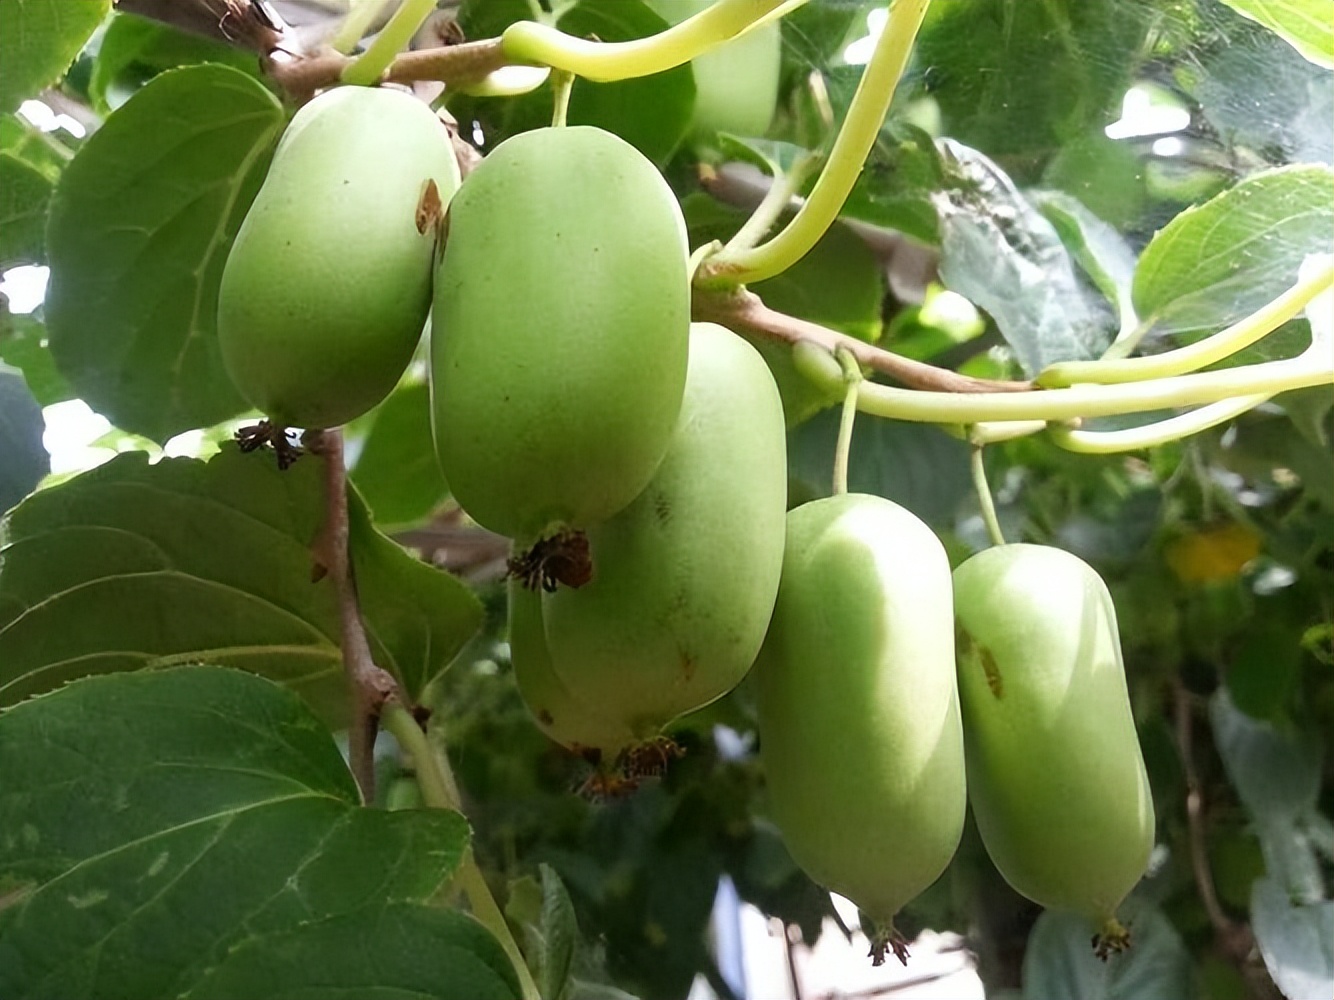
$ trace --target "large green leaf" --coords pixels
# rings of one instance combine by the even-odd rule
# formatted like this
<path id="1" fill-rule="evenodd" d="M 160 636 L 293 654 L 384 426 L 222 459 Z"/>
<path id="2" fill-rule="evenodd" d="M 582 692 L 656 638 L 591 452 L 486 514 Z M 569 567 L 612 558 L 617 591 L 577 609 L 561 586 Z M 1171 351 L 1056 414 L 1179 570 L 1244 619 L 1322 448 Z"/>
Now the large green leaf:
<path id="1" fill-rule="evenodd" d="M 1328 69 L 1334 69 L 1334 10 L 1328 0 L 1222 0 L 1229 6 L 1279 35 L 1310 61 Z"/>
<path id="2" fill-rule="evenodd" d="M 1085 918 L 1055 911 L 1043 912 L 1030 935 L 1023 965 L 1023 997 L 1028 1000 L 1183 1000 L 1193 995 L 1191 958 L 1171 923 L 1157 910 L 1142 908 L 1127 922 L 1132 935 L 1132 948 L 1105 961 L 1096 958 L 1089 939 L 1096 930 Z M 1089 858 L 1089 864 L 1097 864 L 1097 858 Z"/>
<path id="3" fill-rule="evenodd" d="M 1118 317 L 1093 284 L 1079 274 L 1074 259 L 1051 222 L 1040 213 L 996 164 L 976 151 L 949 141 L 946 146 L 952 185 L 936 196 L 941 236 L 940 276 L 947 287 L 969 298 L 990 314 L 1030 377 L 1055 361 L 1094 358 L 1109 344 L 1119 324 Z"/>
<path id="4" fill-rule="evenodd" d="M 59 78 L 70 64 L 111 7 L 111 0 L 0 0 L 0 64 L 5 68 L 0 77 L 0 112 L 11 111 Z"/>
<path id="5" fill-rule="evenodd" d="M 327 968 L 370 973 L 384 952 L 348 948 L 348 933 L 373 931 L 379 919 L 392 916 L 419 935 L 436 921 L 427 913 L 390 904 L 427 901 L 450 881 L 468 845 L 467 823 L 456 813 L 438 810 L 389 812 L 360 808 L 357 789 L 330 735 L 299 699 L 254 675 L 213 667 L 182 667 L 140 674 L 86 679 L 0 714 L 0 830 L 0 889 L 8 903 L 0 912 L 0 995 L 17 1000 L 180 996 L 186 994 L 216 966 L 232 968 L 236 949 L 268 951 L 274 942 L 341 918 L 344 939 L 306 935 L 307 984 L 316 985 Z M 395 951 L 386 966 L 433 963 L 431 958 Z M 464 946 L 486 958 L 497 946 L 474 938 Z M 232 995 L 281 996 L 262 990 Z"/>
<path id="6" fill-rule="evenodd" d="M 252 936 L 230 953 L 219 967 L 186 994 L 184 1000 L 235 1000 L 242 997 L 262 997 L 266 1000 L 308 1000 L 312 997 L 354 996 L 359 1000 L 510 1000 L 520 995 L 513 969 L 495 939 L 473 919 L 458 912 L 409 903 L 398 903 L 300 925 L 265 937 Z"/>
<path id="7" fill-rule="evenodd" d="M 9 515 L 0 552 L 0 703 L 9 703 L 83 675 L 187 662 L 212 662 L 254 670 L 300 692 L 331 718 L 339 719 L 345 702 L 335 598 L 330 581 L 312 582 L 311 545 L 321 525 L 323 488 L 321 462 L 311 457 L 280 474 L 269 454 L 244 455 L 231 446 L 209 462 L 173 458 L 150 466 L 142 453 L 130 453 L 57 487 L 36 494 Z M 353 556 L 365 621 L 377 662 L 395 674 L 411 699 L 449 662 L 480 623 L 480 604 L 460 582 L 415 560 L 372 528 L 363 507 L 352 497 Z"/>
<path id="8" fill-rule="evenodd" d="M 49 458 L 42 441 L 44 426 L 42 410 L 31 394 L 22 376 L 0 363 L 0 511 L 6 510 L 27 495 L 50 470 Z"/>
<path id="9" fill-rule="evenodd" d="M 68 385 L 56 369 L 46 342 L 45 329 L 41 321 L 30 314 L 12 314 L 0 302 L 0 360 L 22 371 L 33 397 L 43 406 L 73 398 L 73 394 Z"/>
<path id="10" fill-rule="evenodd" d="M 229 67 L 206 65 L 169 71 L 155 78 L 107 120 L 66 167 L 52 202 L 47 237 L 52 272 L 46 314 L 55 359 L 80 396 L 119 427 L 162 441 L 181 431 L 217 423 L 248 408 L 226 376 L 215 334 L 217 294 L 228 249 L 261 181 L 266 161 L 286 118 L 277 99 L 253 78 Z"/>
<path id="11" fill-rule="evenodd" d="M 1288 1000 L 1300 1000 L 1334 995 L 1334 901 L 1305 902 L 1293 899 L 1274 878 L 1259 878 L 1253 885 L 1251 900 L 1251 917 L 1257 943 L 1271 977 Z"/>
<path id="12" fill-rule="evenodd" d="M 42 260 L 47 206 L 54 186 L 50 177 L 40 169 L 8 151 L 0 151 L 0 269 L 27 263 L 36 263 Z"/>
<path id="13" fill-rule="evenodd" d="M 412 525 L 426 519 L 447 496 L 448 489 L 439 467 L 431 429 L 429 387 L 423 382 L 400 386 L 368 416 L 370 426 L 350 475 L 373 513 L 377 524 L 383 527 Z"/>
<path id="14" fill-rule="evenodd" d="M 171 25 L 130 14 L 117 14 L 110 22 L 101 37 L 88 85 L 89 96 L 95 108 L 104 113 L 122 104 L 143 84 L 162 71 L 179 66 L 206 62 L 226 64 L 255 75 L 259 70 L 259 59 L 255 53 L 181 30 Z"/>
<path id="15" fill-rule="evenodd" d="M 1299 267 L 1307 254 L 1328 253 L 1334 242 L 1334 168 L 1316 165 L 1300 165 L 1269 170 L 1252 176 L 1200 206 L 1183 211 L 1156 235 L 1141 255 L 1134 280 L 1134 302 L 1141 322 L 1150 324 L 1150 336 L 1186 335 L 1219 329 L 1262 306 L 1296 281 Z"/>

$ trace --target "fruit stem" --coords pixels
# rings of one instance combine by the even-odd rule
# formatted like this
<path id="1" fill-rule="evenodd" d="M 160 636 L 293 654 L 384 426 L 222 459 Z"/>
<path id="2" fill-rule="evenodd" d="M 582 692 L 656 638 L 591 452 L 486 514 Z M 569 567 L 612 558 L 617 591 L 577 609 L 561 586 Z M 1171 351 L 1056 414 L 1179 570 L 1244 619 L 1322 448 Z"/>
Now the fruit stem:
<path id="1" fill-rule="evenodd" d="M 510 25 L 502 35 L 502 50 L 509 60 L 546 66 L 567 71 L 590 80 L 604 82 L 647 76 L 681 65 L 760 24 L 802 6 L 808 0 L 719 0 L 710 7 L 670 28 L 649 37 L 631 41 L 607 43 L 570 36 L 550 26 L 532 21 L 521 21 Z"/>
<path id="2" fill-rule="evenodd" d="M 790 204 L 792 198 L 818 164 L 821 157 L 816 153 L 807 153 L 796 160 L 786 172 L 782 171 L 776 162 L 769 161 L 773 180 L 767 192 L 750 217 L 738 231 L 726 244 L 724 251 L 736 252 L 752 248 L 764 238 Z"/>
<path id="3" fill-rule="evenodd" d="M 551 75 L 551 80 L 553 91 L 553 108 L 552 127 L 565 127 L 567 123 L 568 110 L 574 79 L 574 75 L 566 71 L 556 70 Z"/>
<path id="4" fill-rule="evenodd" d="M 347 54 L 358 45 L 381 7 L 377 0 L 351 0 L 351 5 L 336 33 L 330 43 L 330 47 L 338 53 Z"/>
<path id="5" fill-rule="evenodd" d="M 386 703 L 382 716 L 383 725 L 396 739 L 404 751 L 411 756 L 424 804 L 429 807 L 461 812 L 458 788 L 446 755 L 425 733 L 411 712 L 396 698 Z M 519 948 L 469 848 L 455 876 L 455 881 L 466 897 L 473 914 L 495 937 L 510 960 L 520 984 L 523 1000 L 541 1000 L 540 994 Z"/>
<path id="6" fill-rule="evenodd" d="M 1334 383 L 1334 367 L 1302 357 L 1228 369 L 1115 385 L 1083 385 L 1041 391 L 962 393 L 911 390 L 870 383 L 863 386 L 858 403 L 861 412 L 896 419 L 946 424 L 970 424 L 994 421 L 1059 421 L 1181 407 Z M 806 374 L 832 392 L 842 391 L 840 381 L 814 367 L 808 367 Z"/>
<path id="7" fill-rule="evenodd" d="M 346 84 L 369 86 L 377 83 L 398 54 L 409 46 L 413 36 L 435 8 L 435 0 L 404 0 L 399 7 L 361 55 L 343 69 L 340 75 L 341 81 Z"/>
<path id="8" fill-rule="evenodd" d="M 837 496 L 848 493 L 848 472 L 851 443 L 857 409 L 858 396 L 863 377 L 858 363 L 849 351 L 839 350 L 837 355 L 846 385 L 845 393 L 834 460 L 833 477 L 833 491 Z"/>
<path id="9" fill-rule="evenodd" d="M 992 494 L 986 475 L 984 461 L 984 445 L 974 443 L 971 450 L 970 463 L 973 483 L 979 502 L 982 517 L 992 544 L 996 546 L 1002 546 L 1006 544 L 998 518 Z"/>
<path id="10" fill-rule="evenodd" d="M 781 273 L 811 250 L 835 220 L 862 171 L 882 124 L 931 0 L 894 0 L 889 6 L 888 20 L 865 70 L 823 170 L 805 203 L 784 229 L 768 242 L 747 250 L 721 253 L 706 263 L 699 277 L 708 285 L 732 285 L 757 282 Z"/>
<path id="11" fill-rule="evenodd" d="M 1334 265 L 1329 265 L 1298 281 L 1286 291 L 1243 319 L 1221 331 L 1190 345 L 1155 355 L 1126 359 L 1060 363 L 1049 366 L 1035 379 L 1040 386 L 1052 388 L 1084 383 L 1112 384 L 1183 374 L 1216 363 L 1255 343 L 1301 312 L 1315 297 L 1334 286 Z"/>
<path id="12" fill-rule="evenodd" d="M 1087 431 L 1064 425 L 1051 425 L 1050 430 L 1054 442 L 1069 451 L 1087 454 L 1109 454 L 1155 447 L 1203 431 L 1240 415 L 1270 399 L 1273 394 L 1263 393 L 1218 401 L 1170 418 L 1136 427 L 1110 431 Z"/>

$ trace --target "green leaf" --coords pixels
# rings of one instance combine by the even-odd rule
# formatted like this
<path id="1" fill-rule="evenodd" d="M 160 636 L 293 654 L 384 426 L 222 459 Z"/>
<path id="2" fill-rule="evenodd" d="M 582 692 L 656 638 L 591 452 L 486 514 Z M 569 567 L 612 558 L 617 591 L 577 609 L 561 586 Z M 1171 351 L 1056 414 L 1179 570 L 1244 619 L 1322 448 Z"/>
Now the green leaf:
<path id="1" fill-rule="evenodd" d="M 10 152 L 0 150 L 0 269 L 28 263 L 41 263 L 43 256 L 45 227 L 47 207 L 54 184 L 43 171 Z"/>
<path id="2" fill-rule="evenodd" d="M 0 559 L 0 703 L 10 703 L 78 676 L 187 662 L 210 662 L 244 667 L 299 691 L 328 718 L 341 719 L 345 706 L 336 604 L 331 581 L 312 582 L 312 547 L 323 518 L 321 461 L 310 457 L 279 473 L 270 454 L 242 454 L 231 445 L 211 460 L 169 459 L 150 466 L 144 453 L 132 453 L 27 499 L 6 520 Z M 480 604 L 460 582 L 416 560 L 373 529 L 363 507 L 354 495 L 350 513 L 354 564 L 367 630 L 377 662 L 397 677 L 411 700 L 449 663 L 480 622 Z"/>
<path id="3" fill-rule="evenodd" d="M 997 165 L 977 151 L 947 141 L 949 168 L 957 182 L 936 196 L 941 232 L 940 278 L 948 288 L 965 296 L 991 315 L 1029 377 L 1056 361 L 1088 359 L 1098 356 L 1111 340 L 1118 322 L 1104 298 L 1077 274 L 1074 260 L 1052 224 L 1025 197 Z"/>
<path id="4" fill-rule="evenodd" d="M 240 997 L 262 997 L 266 1000 L 307 1000 L 312 997 L 353 996 L 362 1000 L 513 1000 L 521 995 L 512 967 L 498 943 L 478 922 L 459 912 L 407 903 L 398 903 L 302 924 L 262 938 L 253 936 L 229 954 L 220 966 L 184 995 L 183 1000 L 233 1000 Z"/>
<path id="5" fill-rule="evenodd" d="M 111 7 L 111 0 L 0 0 L 0 65 L 4 65 L 4 73 L 0 77 L 0 112 L 11 111 L 59 78 L 78 54 Z"/>
<path id="6" fill-rule="evenodd" d="M 439 467 L 431 429 L 429 388 L 424 382 L 400 386 L 370 414 L 370 427 L 351 473 L 353 480 L 381 527 L 401 527 L 419 523 L 427 518 L 447 496 L 448 490 Z"/>
<path id="7" fill-rule="evenodd" d="M 547 864 L 540 865 L 542 902 L 539 927 L 540 945 L 537 980 L 542 997 L 559 998 L 565 991 L 569 981 L 570 971 L 579 937 L 579 931 L 572 902 L 557 873 Z"/>
<path id="8" fill-rule="evenodd" d="M 905 122 L 891 121 L 882 128 L 853 189 L 840 212 L 841 217 L 899 231 L 926 245 L 938 245 L 941 236 L 933 195 L 947 182 L 940 154 L 931 136 L 922 130 Z"/>
<path id="9" fill-rule="evenodd" d="M 1036 192 L 1032 197 L 1041 213 L 1052 223 L 1061 239 L 1083 271 L 1107 300 L 1117 308 L 1121 332 L 1133 330 L 1137 321 L 1131 292 L 1136 263 L 1135 253 L 1117 231 L 1086 208 L 1079 200 L 1061 192 Z"/>
<path id="10" fill-rule="evenodd" d="M 619 135 L 656 163 L 665 163 L 679 146 L 689 127 L 695 99 L 694 75 L 688 64 L 650 76 L 609 83 L 596 83 L 576 77 L 570 98 L 568 123 L 594 125 Z M 594 36 L 606 42 L 628 41 L 666 30 L 668 24 L 640 0 L 581 0 L 562 14 L 557 24 L 560 30 L 576 37 Z"/>
<path id="11" fill-rule="evenodd" d="M 1327 69 L 1334 69 L 1334 10 L 1328 0 L 1222 0 L 1243 15 L 1263 25 L 1284 39 L 1308 60 Z"/>
<path id="12" fill-rule="evenodd" d="M 53 182 L 57 179 L 65 164 L 73 154 L 53 135 L 39 131 L 23 118 L 13 114 L 0 114 L 0 150 L 14 155 L 39 170 Z"/>
<path id="13" fill-rule="evenodd" d="M 1334 995 L 1334 901 L 1303 903 L 1294 901 L 1278 882 L 1271 878 L 1259 878 L 1254 884 L 1251 897 L 1251 922 L 1257 943 L 1270 976 L 1288 1000 L 1297 1000 Z"/>
<path id="14" fill-rule="evenodd" d="M 952 528 L 960 503 L 972 494 L 967 445 L 932 425 L 862 418 L 856 424 L 849 461 L 848 484 L 851 491 L 880 495 L 899 503 L 938 529 Z M 829 495 L 840 414 L 836 408 L 819 414 L 788 434 L 789 470 L 820 496 Z"/>
<path id="15" fill-rule="evenodd" d="M 187 991 L 236 948 L 292 933 L 303 925 L 344 915 L 353 927 L 401 902 L 424 902 L 450 881 L 468 846 L 467 823 L 456 813 L 438 810 L 391 812 L 361 808 L 355 785 L 329 733 L 296 697 L 253 675 L 214 667 L 182 668 L 84 680 L 0 715 L 0 828 L 17 834 L 0 838 L 0 884 L 6 887 L 8 904 L 0 913 L 0 994 L 10 999 L 175 996 Z M 337 957 L 326 947 L 324 965 Z"/>
<path id="16" fill-rule="evenodd" d="M 232 240 L 260 184 L 271 148 L 286 120 L 278 100 L 253 78 L 229 67 L 206 65 L 169 71 L 152 80 L 93 134 L 64 172 L 52 202 L 47 237 L 52 272 L 45 313 L 56 362 L 82 398 L 118 426 L 161 442 L 183 430 L 214 424 L 249 409 L 225 374 L 216 338 L 216 304 L 222 269 Z"/>
<path id="17" fill-rule="evenodd" d="M 22 376 L 0 364 L 0 511 L 7 510 L 26 496 L 50 470 L 49 457 L 43 445 L 44 420 L 41 408 L 33 398 Z"/>
<path id="18" fill-rule="evenodd" d="M 121 105 L 148 80 L 165 70 L 180 66 L 206 62 L 224 64 L 256 76 L 260 72 L 257 54 L 207 38 L 182 31 L 170 25 L 129 14 L 118 13 L 111 20 L 102 36 L 88 85 L 88 93 L 94 107 L 104 114 Z"/>
<path id="19" fill-rule="evenodd" d="M 1302 261 L 1308 254 L 1327 252 L 1334 239 L 1334 169 L 1317 165 L 1299 165 L 1257 173 L 1202 205 L 1184 211 L 1158 233 L 1141 254 L 1134 281 L 1134 302 L 1142 323 L 1149 324 L 1151 337 L 1213 332 L 1259 308 L 1294 284 Z"/>
<path id="20" fill-rule="evenodd" d="M 1305 734 L 1280 728 L 1275 723 L 1253 719 L 1235 707 L 1226 693 L 1220 692 L 1210 702 L 1210 715 L 1215 741 L 1227 772 L 1243 803 L 1253 817 L 1277 821 L 1295 821 L 1314 807 L 1320 789 L 1321 755 L 1318 741 Z"/>
<path id="21" fill-rule="evenodd" d="M 45 406 L 73 398 L 73 392 L 57 370 L 46 342 L 46 332 L 42 323 L 30 314 L 12 314 L 0 304 L 0 360 L 22 371 L 30 391 L 40 405 Z"/>
<path id="22" fill-rule="evenodd" d="M 1164 1000 L 1169 997 L 1185 999 L 1193 996 L 1191 958 L 1173 926 L 1157 909 L 1141 908 L 1127 921 L 1134 945 L 1127 951 L 1103 961 L 1096 957 L 1089 941 L 1097 929 L 1086 918 L 1050 910 L 1040 915 L 1029 937 L 1023 964 L 1023 997 L 1027 1000 L 1051 1000 L 1065 998 L 1084 1000 Z"/>

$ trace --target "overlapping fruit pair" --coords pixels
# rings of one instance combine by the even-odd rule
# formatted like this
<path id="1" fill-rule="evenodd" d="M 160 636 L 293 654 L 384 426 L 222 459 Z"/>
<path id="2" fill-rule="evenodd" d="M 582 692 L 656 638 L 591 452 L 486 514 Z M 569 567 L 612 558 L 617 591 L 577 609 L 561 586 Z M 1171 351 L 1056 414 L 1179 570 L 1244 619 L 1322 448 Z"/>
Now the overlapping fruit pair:
<path id="1" fill-rule="evenodd" d="M 787 514 L 782 403 L 756 350 L 722 327 L 691 323 L 685 230 L 675 196 L 654 167 L 623 140 L 594 128 L 541 129 L 507 139 L 460 185 L 447 133 L 426 107 L 404 93 L 341 87 L 314 100 L 296 115 L 230 254 L 220 291 L 219 332 L 223 357 L 240 390 L 278 426 L 330 426 L 352 419 L 383 398 L 403 372 L 431 309 L 433 422 L 441 465 L 457 501 L 477 522 L 515 540 L 509 635 L 519 688 L 545 733 L 607 766 L 653 750 L 665 725 L 731 691 L 755 662 L 760 732 L 774 814 L 796 859 L 816 880 L 856 901 L 875 927 L 877 948 L 901 950 L 892 916 L 945 869 L 961 837 L 967 786 L 987 849 L 1008 881 L 1038 903 L 1087 913 L 1115 944 L 1115 909 L 1146 867 L 1154 817 L 1127 698 L 1114 612 L 1104 584 L 1088 566 L 1062 551 L 1018 544 L 982 552 L 951 573 L 941 542 L 909 512 L 882 498 L 849 494 L 806 504 Z"/>

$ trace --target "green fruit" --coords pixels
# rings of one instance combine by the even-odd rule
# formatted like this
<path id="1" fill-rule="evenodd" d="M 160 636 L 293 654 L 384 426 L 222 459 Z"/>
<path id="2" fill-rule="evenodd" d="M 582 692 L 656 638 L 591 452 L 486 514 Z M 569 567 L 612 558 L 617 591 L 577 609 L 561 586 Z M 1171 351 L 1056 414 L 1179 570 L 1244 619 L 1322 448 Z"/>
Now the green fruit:
<path id="1" fill-rule="evenodd" d="M 679 412 L 685 377 L 690 307 L 684 222 L 674 195 L 654 166 L 625 141 L 593 127 L 565 127 L 524 132 L 500 144 L 470 175 L 451 205 L 448 236 L 436 286 L 432 361 L 434 429 L 442 470 L 461 506 L 483 526 L 528 544 L 562 526 L 580 528 L 615 515 L 644 489 L 664 455 Z"/>
<path id="2" fill-rule="evenodd" d="M 775 19 L 693 60 L 691 64 L 696 88 L 692 125 L 695 131 L 702 133 L 722 132 L 751 137 L 763 136 L 770 126 L 777 101 L 780 76 L 782 43 L 780 22 Z M 651 0 L 650 6 L 670 24 L 676 24 L 710 7 L 714 0 Z"/>
<path id="3" fill-rule="evenodd" d="M 341 86 L 315 98 L 298 111 L 278 145 L 269 172 L 239 230 L 223 271 L 218 304 L 218 336 L 224 364 L 240 392 L 277 425 L 313 428 L 339 426 L 369 410 L 389 393 L 410 361 L 430 308 L 434 226 L 418 227 L 418 209 L 432 181 L 442 202 L 447 202 L 460 182 L 448 131 L 424 103 L 400 91 Z"/>
<path id="4" fill-rule="evenodd" d="M 511 662 L 520 694 L 538 726 L 549 738 L 578 753 L 596 752 L 598 760 L 610 763 L 621 749 L 635 742 L 634 735 L 625 727 L 605 718 L 575 699 L 553 670 L 543 631 L 541 595 L 511 580 L 508 589 L 509 639 Z"/>
<path id="5" fill-rule="evenodd" d="M 748 671 L 762 643 L 772 610 L 781 572 L 787 483 L 782 401 L 758 352 L 735 334 L 713 324 L 694 324 L 691 330 L 689 368 L 678 425 L 662 464 L 645 490 L 620 514 L 587 530 L 595 577 L 579 590 L 561 589 L 543 596 L 545 632 L 556 671 L 574 696 L 627 725 L 641 739 L 652 739 L 672 718 L 703 706 L 731 690 Z"/>
<path id="6" fill-rule="evenodd" d="M 789 512 L 782 581 L 769 633 L 756 667 L 760 745 L 774 817 L 795 860 L 815 881 L 852 899 L 886 935 L 876 946 L 903 947 L 892 928 L 894 913 L 941 875 L 959 844 L 965 813 L 965 768 L 955 675 L 950 571 L 945 549 L 928 527 L 906 509 L 880 497 L 850 494 L 810 502 Z"/>
<path id="7" fill-rule="evenodd" d="M 1011 544 L 986 550 L 968 559 L 954 572 L 959 682 L 964 714 L 970 797 L 984 843 L 998 870 L 1017 891 L 1044 906 L 1085 914 L 1115 935 L 1114 911 L 1145 871 L 1154 841 L 1154 807 L 1129 703 L 1113 602 L 1104 583 L 1093 569 L 1070 553 L 1046 546 Z"/>

